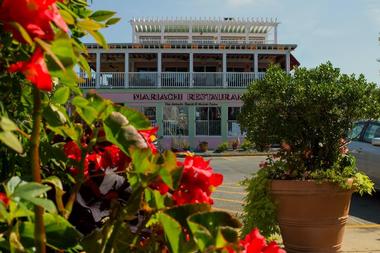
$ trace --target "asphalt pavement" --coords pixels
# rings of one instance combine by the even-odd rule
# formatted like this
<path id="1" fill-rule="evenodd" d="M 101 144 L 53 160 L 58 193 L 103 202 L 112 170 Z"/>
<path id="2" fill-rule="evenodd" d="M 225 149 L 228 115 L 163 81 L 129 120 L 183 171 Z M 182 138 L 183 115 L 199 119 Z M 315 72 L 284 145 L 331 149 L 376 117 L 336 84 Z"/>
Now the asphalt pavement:
<path id="1" fill-rule="evenodd" d="M 350 212 L 350 217 L 346 229 L 342 251 L 349 253 L 355 252 L 362 253 L 380 253 L 380 192 L 370 196 L 368 195 L 362 196 L 354 194 L 352 200 Z M 214 204 L 215 209 L 223 210 L 239 216 L 241 214 L 243 201 L 245 194 L 244 188 L 238 183 L 259 169 L 259 163 L 265 159 L 265 156 L 245 156 L 243 157 L 235 156 L 233 157 L 213 157 L 205 158 L 211 160 L 211 166 L 215 171 L 224 175 L 224 181 L 222 185 L 217 188 L 213 194 Z"/>

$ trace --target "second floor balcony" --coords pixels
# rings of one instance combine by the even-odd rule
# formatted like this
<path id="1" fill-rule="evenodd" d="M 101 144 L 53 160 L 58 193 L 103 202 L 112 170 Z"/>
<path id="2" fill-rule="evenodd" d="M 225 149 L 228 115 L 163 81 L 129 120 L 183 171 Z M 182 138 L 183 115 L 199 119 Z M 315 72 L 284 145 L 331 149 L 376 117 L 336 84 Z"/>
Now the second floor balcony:
<path id="1" fill-rule="evenodd" d="M 91 77 L 87 76 L 83 73 L 78 74 L 83 80 L 79 87 L 83 88 L 162 88 L 245 88 L 255 80 L 262 79 L 266 72 L 182 72 L 112 72 L 101 72 L 97 73 L 93 73 Z"/>

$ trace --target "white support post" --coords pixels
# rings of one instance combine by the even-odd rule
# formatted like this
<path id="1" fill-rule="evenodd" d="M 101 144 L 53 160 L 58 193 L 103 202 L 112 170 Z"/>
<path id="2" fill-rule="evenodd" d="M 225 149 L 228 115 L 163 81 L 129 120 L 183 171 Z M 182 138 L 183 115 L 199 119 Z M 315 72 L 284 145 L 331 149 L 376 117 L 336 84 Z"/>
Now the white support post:
<path id="1" fill-rule="evenodd" d="M 287 52 L 286 55 L 286 72 L 289 73 L 290 73 L 290 52 Z"/>
<path id="2" fill-rule="evenodd" d="M 221 26 L 219 25 L 217 29 L 217 43 L 220 44 L 221 44 Z"/>
<path id="3" fill-rule="evenodd" d="M 222 64 L 223 68 L 223 74 L 222 72 L 223 78 L 223 87 L 226 88 L 227 86 L 227 54 L 225 53 L 223 53 L 223 64 L 222 62 L 223 66 Z"/>
<path id="4" fill-rule="evenodd" d="M 125 88 L 128 88 L 129 86 L 129 53 L 127 52 L 125 52 L 125 66 L 124 81 Z"/>
<path id="5" fill-rule="evenodd" d="M 100 63 L 101 59 L 101 54 L 98 50 L 98 52 L 96 52 L 96 80 L 95 78 L 96 84 L 96 88 L 100 88 L 100 71 L 101 61 Z"/>
<path id="6" fill-rule="evenodd" d="M 158 53 L 157 54 L 157 71 L 158 75 L 157 79 L 158 77 L 157 87 L 161 88 L 161 80 L 162 64 L 162 53 L 160 52 Z"/>
<path id="7" fill-rule="evenodd" d="M 189 55 L 189 67 L 190 79 L 189 77 L 190 85 L 188 86 L 192 87 L 194 86 L 193 75 L 193 71 L 194 67 L 193 69 L 194 64 L 193 57 L 193 52 L 190 52 Z"/>
<path id="8" fill-rule="evenodd" d="M 136 25 L 132 26 L 132 39 L 133 43 L 137 43 L 138 42 L 136 38 L 135 32 L 136 26 L 134 26 Z"/>
<path id="9" fill-rule="evenodd" d="M 189 35 L 188 42 L 191 44 L 193 41 L 192 26 L 192 24 L 190 24 L 189 27 Z"/>
<path id="10" fill-rule="evenodd" d="M 258 62 L 258 54 L 256 51 L 254 54 L 254 69 L 255 79 L 259 78 L 258 77 L 258 65 L 259 67 Z"/>
<path id="11" fill-rule="evenodd" d="M 245 43 L 248 44 L 249 44 L 249 27 L 247 24 L 245 27 Z"/>
<path id="12" fill-rule="evenodd" d="M 277 23 L 274 28 L 274 44 L 278 44 L 278 32 L 277 25 L 278 27 Z"/>
<path id="13" fill-rule="evenodd" d="M 164 42 L 165 36 L 164 38 L 165 30 L 165 25 L 162 24 L 161 27 L 161 44 L 164 44 L 165 40 Z"/>

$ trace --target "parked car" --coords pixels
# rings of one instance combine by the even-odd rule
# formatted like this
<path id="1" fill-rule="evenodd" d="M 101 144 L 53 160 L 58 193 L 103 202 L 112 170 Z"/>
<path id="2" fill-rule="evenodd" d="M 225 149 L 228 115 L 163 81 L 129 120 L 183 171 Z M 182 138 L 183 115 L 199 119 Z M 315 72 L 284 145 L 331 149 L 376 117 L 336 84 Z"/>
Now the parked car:
<path id="1" fill-rule="evenodd" d="M 380 190 L 380 121 L 362 121 L 356 123 L 349 135 L 351 142 L 348 146 L 351 153 L 356 157 L 358 169 L 366 173 L 373 181 L 377 190 Z"/>

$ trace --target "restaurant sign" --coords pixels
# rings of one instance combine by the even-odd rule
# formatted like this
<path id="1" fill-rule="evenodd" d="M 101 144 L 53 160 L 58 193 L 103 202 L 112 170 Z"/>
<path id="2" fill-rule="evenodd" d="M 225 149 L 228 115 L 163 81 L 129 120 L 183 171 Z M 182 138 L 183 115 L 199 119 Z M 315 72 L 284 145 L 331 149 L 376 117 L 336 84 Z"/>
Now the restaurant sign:
<path id="1" fill-rule="evenodd" d="M 167 94 L 159 93 L 133 93 L 133 101 L 241 101 L 241 94 L 237 94 L 221 93 L 217 94 L 205 93 L 165 93 Z"/>

